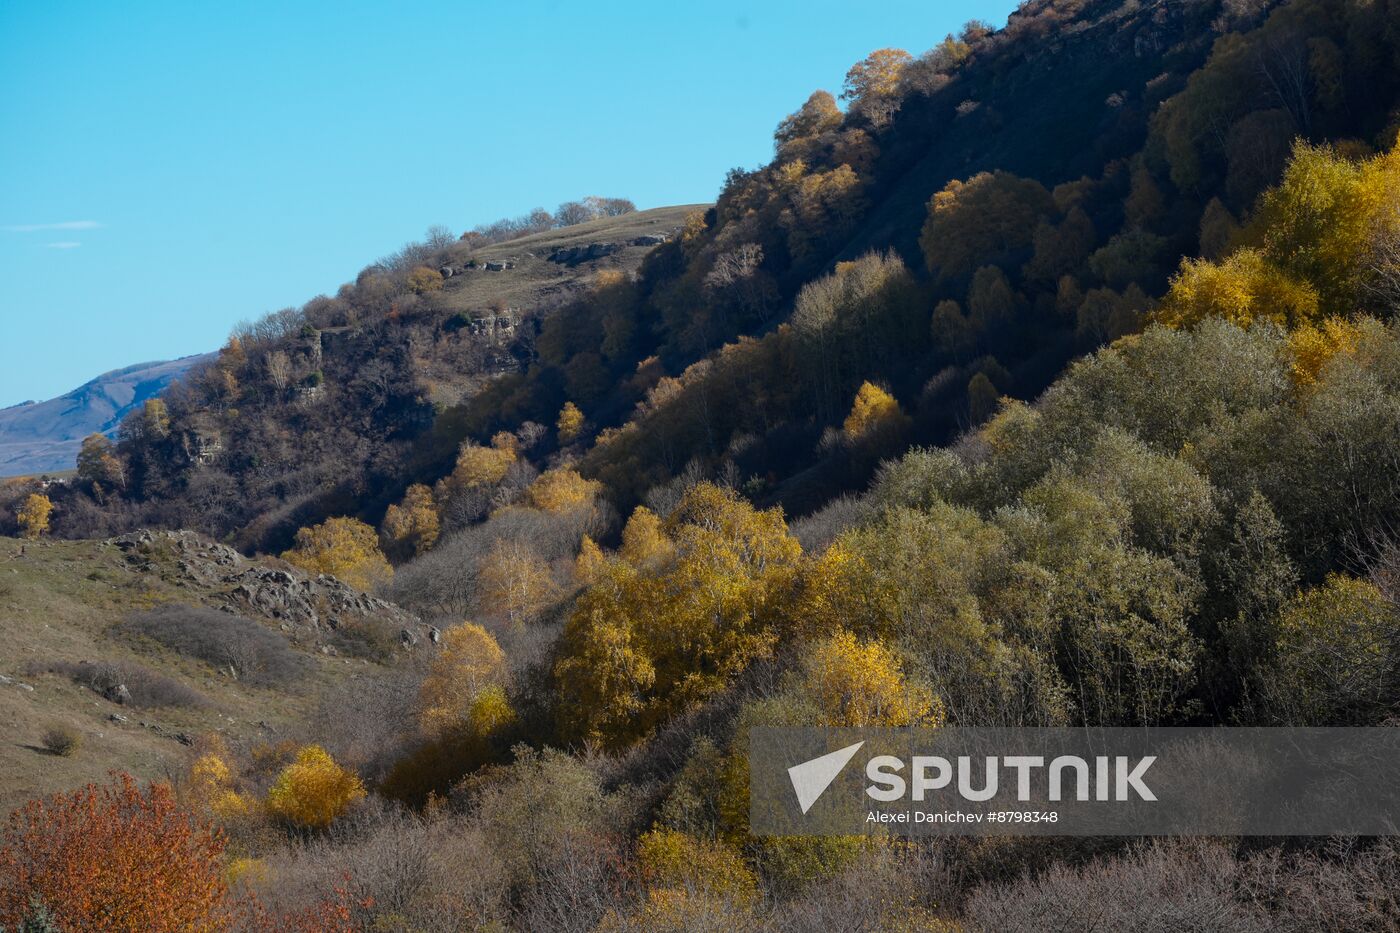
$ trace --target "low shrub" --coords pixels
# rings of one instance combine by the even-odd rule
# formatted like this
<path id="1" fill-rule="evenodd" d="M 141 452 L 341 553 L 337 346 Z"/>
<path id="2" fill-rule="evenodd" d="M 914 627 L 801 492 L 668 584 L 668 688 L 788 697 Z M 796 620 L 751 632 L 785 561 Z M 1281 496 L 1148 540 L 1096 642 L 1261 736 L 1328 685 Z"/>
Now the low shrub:
<path id="1" fill-rule="evenodd" d="M 207 608 L 176 604 L 164 606 L 131 615 L 122 626 L 123 631 L 149 638 L 183 655 L 196 658 L 229 673 L 236 678 L 259 686 L 279 686 L 294 680 L 304 669 L 304 662 L 292 649 L 284 637 L 251 620 L 226 612 Z"/>
<path id="2" fill-rule="evenodd" d="M 1144 845 L 1112 858 L 1096 860 L 1080 867 L 1055 864 L 1040 874 L 1027 874 L 1012 883 L 986 885 L 973 893 L 966 907 L 965 924 L 971 930 L 1016 931 L 1038 929 L 1185 929 L 1223 933 L 1259 933 L 1271 927 L 1263 913 L 1237 896 L 1244 867 L 1227 848 L 1204 841 Z"/>
<path id="3" fill-rule="evenodd" d="M 400 634 L 398 629 L 379 621 L 344 621 L 336 630 L 330 642 L 338 652 L 352 657 L 365 659 L 380 663 L 386 663 L 393 658 L 400 643 Z"/>
<path id="4" fill-rule="evenodd" d="M 55 725 L 46 730 L 42 738 L 42 743 L 45 749 L 56 755 L 63 757 L 71 757 L 77 753 L 82 743 L 82 734 L 75 729 L 66 725 Z"/>
<path id="5" fill-rule="evenodd" d="M 86 687 L 110 699 L 137 707 L 200 707 L 208 704 L 208 700 L 197 691 L 175 680 L 133 662 L 87 662 L 50 661 L 46 663 L 31 663 L 26 667 L 27 674 L 54 673 L 69 677 L 73 682 Z M 118 687 L 126 687 L 126 696 L 119 699 Z"/>
<path id="6" fill-rule="evenodd" d="M 338 760 L 372 782 L 378 782 L 406 749 L 416 734 L 418 681 L 422 678 L 411 670 L 366 668 L 360 675 L 319 691 L 316 709 L 298 735 L 304 744 L 318 743 Z"/>

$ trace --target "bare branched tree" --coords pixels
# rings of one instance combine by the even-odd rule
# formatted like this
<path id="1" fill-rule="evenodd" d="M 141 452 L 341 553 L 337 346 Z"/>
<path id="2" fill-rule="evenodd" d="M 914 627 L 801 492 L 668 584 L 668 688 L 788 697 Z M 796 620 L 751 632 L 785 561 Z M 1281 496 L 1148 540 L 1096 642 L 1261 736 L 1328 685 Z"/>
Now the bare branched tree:
<path id="1" fill-rule="evenodd" d="M 1304 37 L 1296 34 L 1268 37 L 1261 42 L 1257 52 L 1257 65 L 1260 73 L 1273 92 L 1279 105 L 1291 114 L 1300 133 L 1305 137 L 1310 134 L 1311 114 L 1307 45 Z"/>
<path id="2" fill-rule="evenodd" d="M 455 244 L 458 239 L 448 227 L 441 225 L 433 225 L 427 229 L 424 242 L 427 247 L 438 251 L 443 250 Z"/>
<path id="3" fill-rule="evenodd" d="M 1379 221 L 1373 226 L 1361 282 L 1362 289 L 1373 309 L 1384 314 L 1390 314 L 1400 308 L 1400 195 L 1391 194 L 1391 202 Z"/>
<path id="4" fill-rule="evenodd" d="M 292 372 L 292 364 L 290 358 L 284 350 L 277 350 L 269 353 L 265 363 L 269 378 L 278 392 L 284 392 L 290 384 Z"/>

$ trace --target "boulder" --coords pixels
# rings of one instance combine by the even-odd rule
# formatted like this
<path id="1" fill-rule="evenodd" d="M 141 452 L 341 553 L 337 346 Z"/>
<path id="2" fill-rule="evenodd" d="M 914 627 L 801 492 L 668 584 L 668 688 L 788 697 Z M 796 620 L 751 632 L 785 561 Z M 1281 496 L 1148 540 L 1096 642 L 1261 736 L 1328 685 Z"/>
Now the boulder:
<path id="1" fill-rule="evenodd" d="M 569 265 L 575 265 L 582 262 L 601 258 L 616 252 L 622 248 L 622 244 L 614 243 L 591 243 L 586 245 L 559 248 L 552 253 L 549 258 L 552 262 Z"/>

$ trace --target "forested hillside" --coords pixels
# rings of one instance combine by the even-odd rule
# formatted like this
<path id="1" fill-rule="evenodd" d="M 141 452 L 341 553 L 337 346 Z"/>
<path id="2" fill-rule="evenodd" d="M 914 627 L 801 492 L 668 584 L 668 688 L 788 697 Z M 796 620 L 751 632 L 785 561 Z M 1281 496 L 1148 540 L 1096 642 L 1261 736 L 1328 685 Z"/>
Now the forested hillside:
<path id="1" fill-rule="evenodd" d="M 627 201 L 592 198 L 470 231 L 459 238 L 439 228 L 368 267 L 335 294 L 237 326 L 227 345 L 196 367 L 181 381 L 122 420 L 115 442 L 92 435 L 79 452 L 77 482 L 53 491 L 60 504 L 51 518 L 55 534 L 96 537 L 142 526 L 194 528 L 231 541 L 246 551 L 272 551 L 288 546 L 298 526 L 345 512 L 379 515 L 414 475 L 452 463 L 433 430 L 437 413 L 472 397 L 493 379 L 532 366 L 540 323 L 610 276 L 622 277 L 636 268 L 651 247 L 676 233 L 691 208 L 681 207 L 638 212 Z"/>
<path id="2" fill-rule="evenodd" d="M 440 268 L 467 264 L 488 238 L 478 233 L 456 245 L 444 235 L 370 268 L 337 296 L 277 315 L 238 335 L 216 363 L 167 397 L 177 443 L 134 427 L 115 454 L 125 468 L 94 496 L 75 495 L 53 518 L 59 533 L 82 534 L 151 522 L 195 527 L 251 548 L 282 549 L 298 526 L 347 512 L 377 525 L 390 496 L 446 476 L 461 441 L 484 443 L 501 429 L 529 435 L 526 458 L 538 469 L 564 458 L 607 486 L 610 501 L 625 510 L 682 474 L 732 477 L 751 499 L 801 514 L 867 482 L 878 460 L 912 443 L 943 443 L 992 414 L 1000 396 L 1032 399 L 1075 355 L 1142 327 L 1182 256 L 1219 257 L 1248 225 L 1259 192 L 1278 178 L 1294 138 L 1332 142 L 1350 157 L 1388 146 L 1394 134 L 1394 30 L 1387 3 L 1286 3 L 1024 3 L 1002 31 L 972 24 L 919 57 L 882 49 L 850 71 L 841 97 L 818 91 L 778 127 L 770 165 L 730 173 L 713 208 L 670 220 L 679 233 L 636 266 L 601 263 L 623 274 L 531 260 L 575 275 L 570 288 L 453 301 L 465 279 L 434 280 Z M 861 439 L 843 430 L 859 388 L 868 382 L 889 396 L 907 419 Z M 584 415 L 579 431 L 562 438 L 553 428 L 567 403 Z M 288 427 L 320 422 L 290 454 Z M 467 277 L 502 283 L 520 270 Z M 523 322 L 489 311 L 513 303 Z M 596 240 L 632 242 L 635 231 Z M 491 318 L 486 339 L 467 340 Z"/>
<path id="3" fill-rule="evenodd" d="M 13 490 L 16 529 L 35 540 L 146 519 L 178 521 L 377 593 L 430 625 L 428 642 L 357 675 L 375 709 L 346 705 L 344 720 L 242 742 L 230 734 L 201 741 L 171 780 L 187 818 L 225 832 L 201 866 L 230 866 L 209 916 L 257 896 L 286 917 L 331 910 L 347 929 L 653 931 L 1146 929 L 1388 931 L 1400 926 L 1400 858 L 1389 839 L 1253 839 L 757 837 L 748 832 L 749 731 L 756 726 L 1381 726 L 1400 717 L 1400 266 L 1400 4 L 1338 0 L 1249 1 L 1024 3 L 1002 31 L 974 23 L 919 57 L 881 49 L 850 70 L 842 98 L 819 92 L 778 126 L 771 164 L 730 174 L 714 207 L 677 212 L 677 232 L 631 267 L 600 267 L 538 322 L 517 367 L 461 366 L 474 383 L 434 406 L 419 384 L 372 381 L 393 354 L 452 368 L 411 341 L 447 328 L 442 271 L 485 247 L 467 239 L 375 267 L 339 297 L 244 330 L 197 380 L 149 407 L 112 449 L 93 445 L 70 488 Z M 59 897 L 60 874 L 0 891 L 0 923 Z M 338 432 L 359 452 L 338 475 L 332 446 L 316 448 L 315 474 L 292 482 L 308 440 Z M 283 413 L 334 401 L 378 428 L 342 428 L 322 406 L 314 436 Z M 8 851 L 55 828 L 43 810 L 29 810 Z M 268 423 L 281 424 L 285 453 L 264 461 Z M 199 448 L 197 423 L 217 424 L 223 446 Z M 278 353 L 296 374 L 277 388 Z M 462 326 L 498 327 L 502 311 Z"/>

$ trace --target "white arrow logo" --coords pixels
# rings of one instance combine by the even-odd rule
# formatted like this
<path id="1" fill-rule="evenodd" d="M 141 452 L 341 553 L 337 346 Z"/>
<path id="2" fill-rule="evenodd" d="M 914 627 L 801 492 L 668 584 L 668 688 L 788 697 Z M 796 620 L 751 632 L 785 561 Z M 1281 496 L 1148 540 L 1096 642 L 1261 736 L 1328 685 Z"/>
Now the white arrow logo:
<path id="1" fill-rule="evenodd" d="M 805 815 L 821 796 L 841 771 L 863 745 L 863 741 L 789 768 L 788 770 L 802 813 Z"/>

